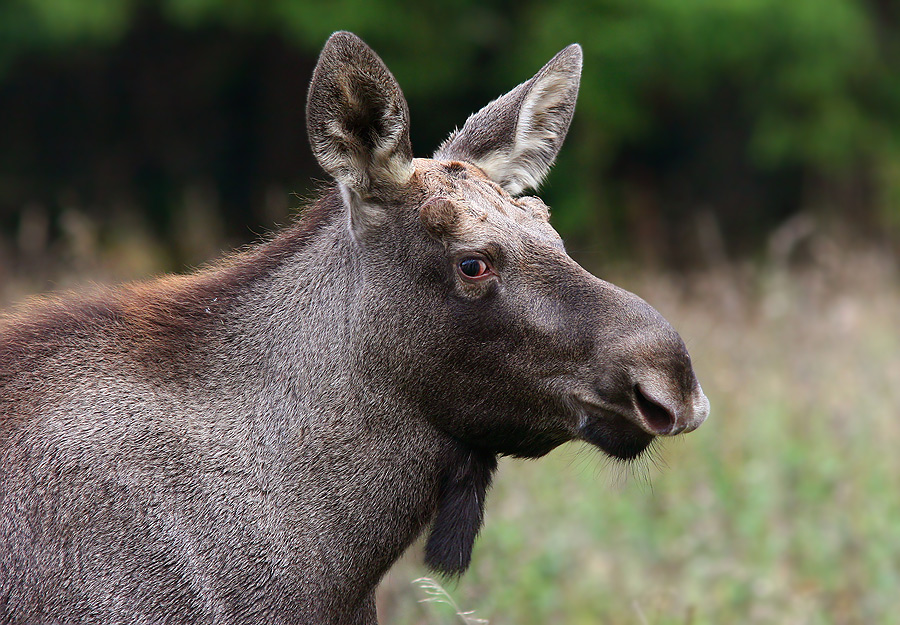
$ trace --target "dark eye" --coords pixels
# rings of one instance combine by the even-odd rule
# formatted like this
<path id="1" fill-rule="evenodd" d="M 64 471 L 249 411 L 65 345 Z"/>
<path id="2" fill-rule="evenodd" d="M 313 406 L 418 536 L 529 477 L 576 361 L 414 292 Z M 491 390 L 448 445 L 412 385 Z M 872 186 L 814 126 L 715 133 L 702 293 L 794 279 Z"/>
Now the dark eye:
<path id="1" fill-rule="evenodd" d="M 458 269 L 463 276 L 470 279 L 480 279 L 486 277 L 492 273 L 490 266 L 484 259 L 476 257 L 467 257 L 458 262 Z"/>

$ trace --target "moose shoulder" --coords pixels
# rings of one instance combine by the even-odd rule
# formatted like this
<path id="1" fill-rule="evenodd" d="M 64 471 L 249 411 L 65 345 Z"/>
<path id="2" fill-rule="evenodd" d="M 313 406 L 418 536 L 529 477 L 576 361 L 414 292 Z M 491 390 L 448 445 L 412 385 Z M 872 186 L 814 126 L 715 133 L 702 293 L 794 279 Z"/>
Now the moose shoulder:
<path id="1" fill-rule="evenodd" d="M 310 141 L 319 164 L 337 181 L 298 223 L 269 240 L 203 271 L 95 294 L 35 302 L 0 321 L 0 623 L 375 623 L 374 590 L 386 570 L 430 524 L 426 562 L 441 573 L 462 574 L 469 562 L 497 455 L 536 457 L 569 440 L 585 439 L 616 459 L 637 458 L 655 438 L 689 431 L 701 425 L 709 410 L 680 337 L 658 313 L 639 298 L 592 276 L 568 257 L 540 199 L 520 195 L 541 182 L 560 148 L 574 112 L 581 67 L 581 48 L 569 45 L 531 78 L 472 116 L 428 159 L 412 158 L 407 103 L 390 71 L 362 41 L 350 33 L 335 33 L 322 51 L 309 92 L 307 115 Z"/>

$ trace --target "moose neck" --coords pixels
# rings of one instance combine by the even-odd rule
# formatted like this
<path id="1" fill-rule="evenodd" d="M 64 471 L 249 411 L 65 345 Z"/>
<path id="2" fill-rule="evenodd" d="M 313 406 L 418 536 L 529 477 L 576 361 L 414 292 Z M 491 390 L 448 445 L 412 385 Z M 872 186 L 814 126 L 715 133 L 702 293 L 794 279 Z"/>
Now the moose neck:
<path id="1" fill-rule="evenodd" d="M 214 373 L 232 380 L 230 400 L 242 406 L 253 424 L 245 429 L 247 436 L 263 437 L 266 447 L 249 439 L 246 444 L 257 448 L 255 461 L 282 475 L 289 491 L 277 495 L 310 530 L 299 535 L 316 537 L 316 543 L 330 546 L 305 565 L 328 569 L 334 592 L 373 589 L 388 568 L 434 518 L 425 558 L 431 567 L 452 574 L 464 572 L 481 522 L 485 494 L 497 461 L 492 453 L 472 449 L 432 426 L 420 403 L 403 396 L 367 345 L 360 342 L 366 333 L 358 331 L 358 312 L 369 297 L 347 227 L 347 217 L 334 193 L 324 199 L 302 223 L 252 252 L 257 267 L 268 265 L 266 272 L 253 275 L 222 321 L 229 327 L 224 340 L 241 344 L 242 355 L 220 363 L 225 370 Z M 312 550 L 312 544 L 295 544 L 293 549 Z"/>

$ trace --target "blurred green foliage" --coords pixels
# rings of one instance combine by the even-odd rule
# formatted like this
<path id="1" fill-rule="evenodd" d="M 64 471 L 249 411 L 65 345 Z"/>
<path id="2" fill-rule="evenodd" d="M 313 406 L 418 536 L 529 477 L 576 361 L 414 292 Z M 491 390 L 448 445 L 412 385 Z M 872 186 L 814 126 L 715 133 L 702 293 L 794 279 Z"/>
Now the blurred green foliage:
<path id="1" fill-rule="evenodd" d="M 869 118 L 864 92 L 893 77 L 878 73 L 875 36 L 863 4 L 854 0 L 729 0 L 655 0 L 600 2 L 569 0 L 537 8 L 531 21 L 536 39 L 544 41 L 560 36 L 589 41 L 584 95 L 589 112 L 609 136 L 612 149 L 620 142 L 639 140 L 655 130 L 657 103 L 686 110 L 703 105 L 724 88 L 735 91 L 742 114 L 751 126 L 750 154 L 759 165 L 776 167 L 792 160 L 819 167 L 845 166 L 870 145 L 879 120 Z"/>
<path id="2" fill-rule="evenodd" d="M 310 64 L 329 33 L 340 28 L 355 31 L 380 53 L 397 76 L 411 102 L 414 143 L 419 153 L 428 153 L 464 116 L 530 75 L 556 51 L 573 40 L 584 45 L 585 66 L 577 118 L 559 166 L 542 194 L 557 208 L 557 224 L 566 236 L 611 254 L 631 249 L 651 260 L 695 260 L 683 251 L 711 245 L 698 231 L 698 218 L 714 225 L 726 249 L 753 251 L 785 218 L 802 211 L 842 216 L 873 231 L 900 225 L 900 185 L 893 174 L 900 164 L 900 22 L 900 7 L 893 3 L 856 0 L 575 0 L 424 3 L 405 0 L 164 0 L 155 3 L 132 0 L 1 0 L 0 5 L 0 84 L 30 58 L 63 58 L 88 48 L 98 55 L 126 54 L 128 37 L 150 16 L 164 24 L 156 36 L 190 37 L 202 32 L 249 41 L 282 41 Z M 0 187 L 0 211 L 16 210 L 23 197 L 4 196 Z M 248 69 L 233 59 L 219 69 L 236 77 Z M 244 54 L 249 46 L 237 45 L 232 56 Z M 321 176 L 312 168 L 300 175 Z"/>

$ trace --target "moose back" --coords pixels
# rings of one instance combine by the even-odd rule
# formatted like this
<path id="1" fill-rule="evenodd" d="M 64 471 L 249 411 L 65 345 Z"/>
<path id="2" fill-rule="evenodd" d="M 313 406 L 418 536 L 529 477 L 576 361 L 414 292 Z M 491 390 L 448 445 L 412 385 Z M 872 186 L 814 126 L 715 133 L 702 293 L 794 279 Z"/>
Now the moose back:
<path id="1" fill-rule="evenodd" d="M 308 90 L 307 121 L 313 153 L 334 182 L 297 222 L 272 238 L 202 271 L 80 296 L 66 295 L 30 303 L 0 320 L 0 623 L 240 623 L 375 624 L 374 591 L 383 574 L 426 528 L 426 563 L 451 576 L 467 569 L 498 454 L 535 458 L 574 438 L 588 441 L 610 456 L 627 460 L 639 456 L 656 437 L 685 433 L 701 425 L 709 409 L 680 336 L 642 299 L 590 275 L 568 256 L 541 200 L 522 193 L 539 185 L 559 151 L 574 112 L 582 61 L 580 46 L 567 46 L 531 78 L 469 118 L 429 159 L 412 158 L 407 104 L 397 83 L 382 61 L 356 36 L 340 31 L 327 40 Z"/>

